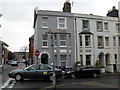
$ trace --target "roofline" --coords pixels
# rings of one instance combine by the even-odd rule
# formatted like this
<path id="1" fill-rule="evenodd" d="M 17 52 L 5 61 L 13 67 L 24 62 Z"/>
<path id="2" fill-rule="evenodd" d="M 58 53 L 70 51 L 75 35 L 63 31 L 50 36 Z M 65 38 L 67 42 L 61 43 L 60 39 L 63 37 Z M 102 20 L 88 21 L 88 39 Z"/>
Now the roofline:
<path id="1" fill-rule="evenodd" d="M 6 45 L 4 46 L 9 47 L 9 45 L 2 41 L 0 41 L 2 44 L 2 45 Z"/>
<path id="2" fill-rule="evenodd" d="M 45 15 L 52 16 L 50 15 L 55 16 L 53 15 L 57 16 L 66 16 L 76 18 L 83 18 L 94 19 L 107 20 L 116 21 L 120 20 L 120 18 L 116 17 L 100 16 L 98 15 L 88 14 L 76 13 L 72 13 L 59 11 L 43 10 L 40 10 L 36 7 L 34 10 L 34 21 L 33 28 L 35 28 L 37 17 L 39 15 Z M 49 14 L 48 15 L 48 13 L 49 13 Z M 61 15 L 61 14 L 62 14 L 63 15 Z"/>
<path id="3" fill-rule="evenodd" d="M 36 13 L 37 15 L 42 13 L 39 12 L 41 11 L 42 12 L 51 12 L 51 15 L 53 15 L 53 13 L 61 13 L 64 15 L 64 14 L 70 16 L 78 17 L 79 19 L 79 17 L 84 18 L 91 18 L 92 19 L 93 18 L 98 19 L 96 18 L 100 19 L 99 18 L 107 19 L 111 19 L 116 20 L 120 18 L 115 17 L 101 16 L 99 15 L 89 14 L 75 13 L 71 13 L 59 11 L 55 11 L 47 10 L 39 10 L 37 9 Z M 59 14 L 55 14 L 57 15 Z M 44 13 L 44 14 L 45 14 L 46 13 Z M 49 13 L 49 15 L 50 15 L 50 14 Z"/>

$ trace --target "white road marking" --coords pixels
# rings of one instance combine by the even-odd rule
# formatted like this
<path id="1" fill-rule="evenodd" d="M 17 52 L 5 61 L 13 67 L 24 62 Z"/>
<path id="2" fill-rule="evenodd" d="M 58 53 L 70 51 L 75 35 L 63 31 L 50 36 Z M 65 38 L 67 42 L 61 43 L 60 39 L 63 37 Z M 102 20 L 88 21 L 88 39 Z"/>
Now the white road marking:
<path id="1" fill-rule="evenodd" d="M 13 88 L 13 87 L 16 83 L 15 79 L 8 88 Z"/>
<path id="2" fill-rule="evenodd" d="M 13 79 L 12 78 L 8 79 L 8 82 L 7 80 L 1 88 L 5 88 L 9 86 L 8 85 L 12 82 Z"/>

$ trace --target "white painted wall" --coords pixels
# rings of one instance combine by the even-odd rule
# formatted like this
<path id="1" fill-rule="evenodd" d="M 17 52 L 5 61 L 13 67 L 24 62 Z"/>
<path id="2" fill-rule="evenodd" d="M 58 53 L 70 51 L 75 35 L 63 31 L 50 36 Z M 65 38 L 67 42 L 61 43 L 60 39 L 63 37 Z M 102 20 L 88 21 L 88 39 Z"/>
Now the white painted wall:
<path id="1" fill-rule="evenodd" d="M 118 23 L 118 18 L 106 17 L 99 16 L 89 15 L 80 14 L 78 15 L 77 16 L 77 35 L 78 33 L 77 37 L 78 47 L 76 48 L 80 49 L 78 51 L 78 61 L 80 58 L 80 54 L 84 55 L 83 56 L 83 64 L 86 65 L 85 55 L 90 54 L 91 56 L 91 61 L 92 59 L 91 64 L 94 65 L 95 65 L 96 61 L 97 59 L 98 61 L 98 56 L 100 52 L 103 52 L 105 54 L 109 53 L 110 55 L 110 66 L 106 67 L 108 71 L 113 72 L 113 64 L 115 64 L 114 55 L 115 54 L 119 53 L 118 52 L 118 48 L 117 47 L 119 46 L 113 47 L 113 36 L 115 36 L 119 34 L 117 33 L 116 32 L 116 25 L 114 24 Z M 80 47 L 79 44 L 79 33 L 83 31 L 82 28 L 82 20 L 89 20 L 90 24 L 90 33 L 91 31 L 94 35 L 92 40 L 91 38 L 92 43 L 91 44 L 91 48 L 86 48 L 85 46 L 85 42 L 83 42 L 83 47 Z M 108 30 L 109 30 L 108 32 L 104 30 L 104 27 L 102 32 L 98 32 L 97 29 L 96 23 L 97 21 L 101 21 L 103 22 L 103 26 L 104 26 L 104 22 L 108 22 Z M 97 41 L 98 43 L 97 38 L 99 36 L 103 36 L 104 40 L 104 49 L 98 49 L 98 45 Z M 105 46 L 105 37 L 109 37 L 109 47 Z M 87 53 L 85 51 L 89 49 L 91 49 L 91 52 Z M 86 40 L 85 39 L 83 36 L 82 41 Z M 118 41 L 119 40 L 116 40 L 116 44 Z M 117 43 L 116 45 L 118 45 Z M 81 51 L 83 52 L 80 52 Z"/>

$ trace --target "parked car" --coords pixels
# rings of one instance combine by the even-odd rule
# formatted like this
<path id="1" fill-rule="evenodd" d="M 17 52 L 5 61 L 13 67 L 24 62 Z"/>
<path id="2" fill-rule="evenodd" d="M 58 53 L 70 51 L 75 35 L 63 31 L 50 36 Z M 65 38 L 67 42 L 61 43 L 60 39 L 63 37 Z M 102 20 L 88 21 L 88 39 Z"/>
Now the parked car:
<path id="1" fill-rule="evenodd" d="M 18 62 L 17 61 L 13 61 L 9 64 L 12 66 L 18 66 Z"/>
<path id="2" fill-rule="evenodd" d="M 75 69 L 67 70 L 65 71 L 64 76 L 66 78 L 71 77 L 69 78 L 74 78 L 78 77 L 87 76 L 88 78 L 88 76 L 92 77 L 97 78 L 101 73 L 100 69 L 97 68 L 93 66 L 87 65 L 85 66 L 81 66 L 73 68 Z"/>
<path id="3" fill-rule="evenodd" d="M 13 60 L 8 60 L 8 65 L 10 65 Z"/>
<path id="4" fill-rule="evenodd" d="M 44 79 L 48 80 L 53 81 L 53 66 L 51 65 L 45 64 L 41 64 L 37 65 L 33 64 L 34 65 L 31 65 L 23 69 L 14 70 L 9 73 L 9 77 L 11 78 L 15 78 L 16 81 L 18 81 L 26 79 Z M 56 79 L 61 78 L 62 78 L 63 74 L 62 75 L 62 70 L 57 68 L 55 68 L 56 75 Z"/>

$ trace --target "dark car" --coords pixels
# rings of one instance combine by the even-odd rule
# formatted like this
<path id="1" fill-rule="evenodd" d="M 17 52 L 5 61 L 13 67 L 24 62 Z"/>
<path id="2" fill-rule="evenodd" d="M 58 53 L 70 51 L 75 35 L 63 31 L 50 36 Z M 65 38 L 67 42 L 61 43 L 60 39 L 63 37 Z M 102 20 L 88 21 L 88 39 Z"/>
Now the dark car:
<path id="1" fill-rule="evenodd" d="M 34 65 L 31 65 L 23 69 L 14 70 L 9 73 L 9 77 L 11 78 L 15 78 L 16 81 L 18 81 L 26 79 L 46 79 L 52 81 L 53 81 L 53 66 L 46 64 L 41 64 L 37 65 L 33 64 Z M 56 75 L 56 79 L 61 78 L 62 78 L 63 74 L 62 75 L 62 70 L 60 69 L 55 68 Z"/>
<path id="2" fill-rule="evenodd" d="M 17 61 L 13 61 L 9 64 L 12 66 L 18 66 L 18 62 Z"/>
<path id="3" fill-rule="evenodd" d="M 71 77 L 69 78 L 74 78 L 79 77 L 86 76 L 90 77 L 88 76 L 96 78 L 101 74 L 101 71 L 97 68 L 93 66 L 87 65 L 85 66 L 81 66 L 73 68 L 75 69 L 67 70 L 65 71 L 64 76 L 66 78 Z"/>

